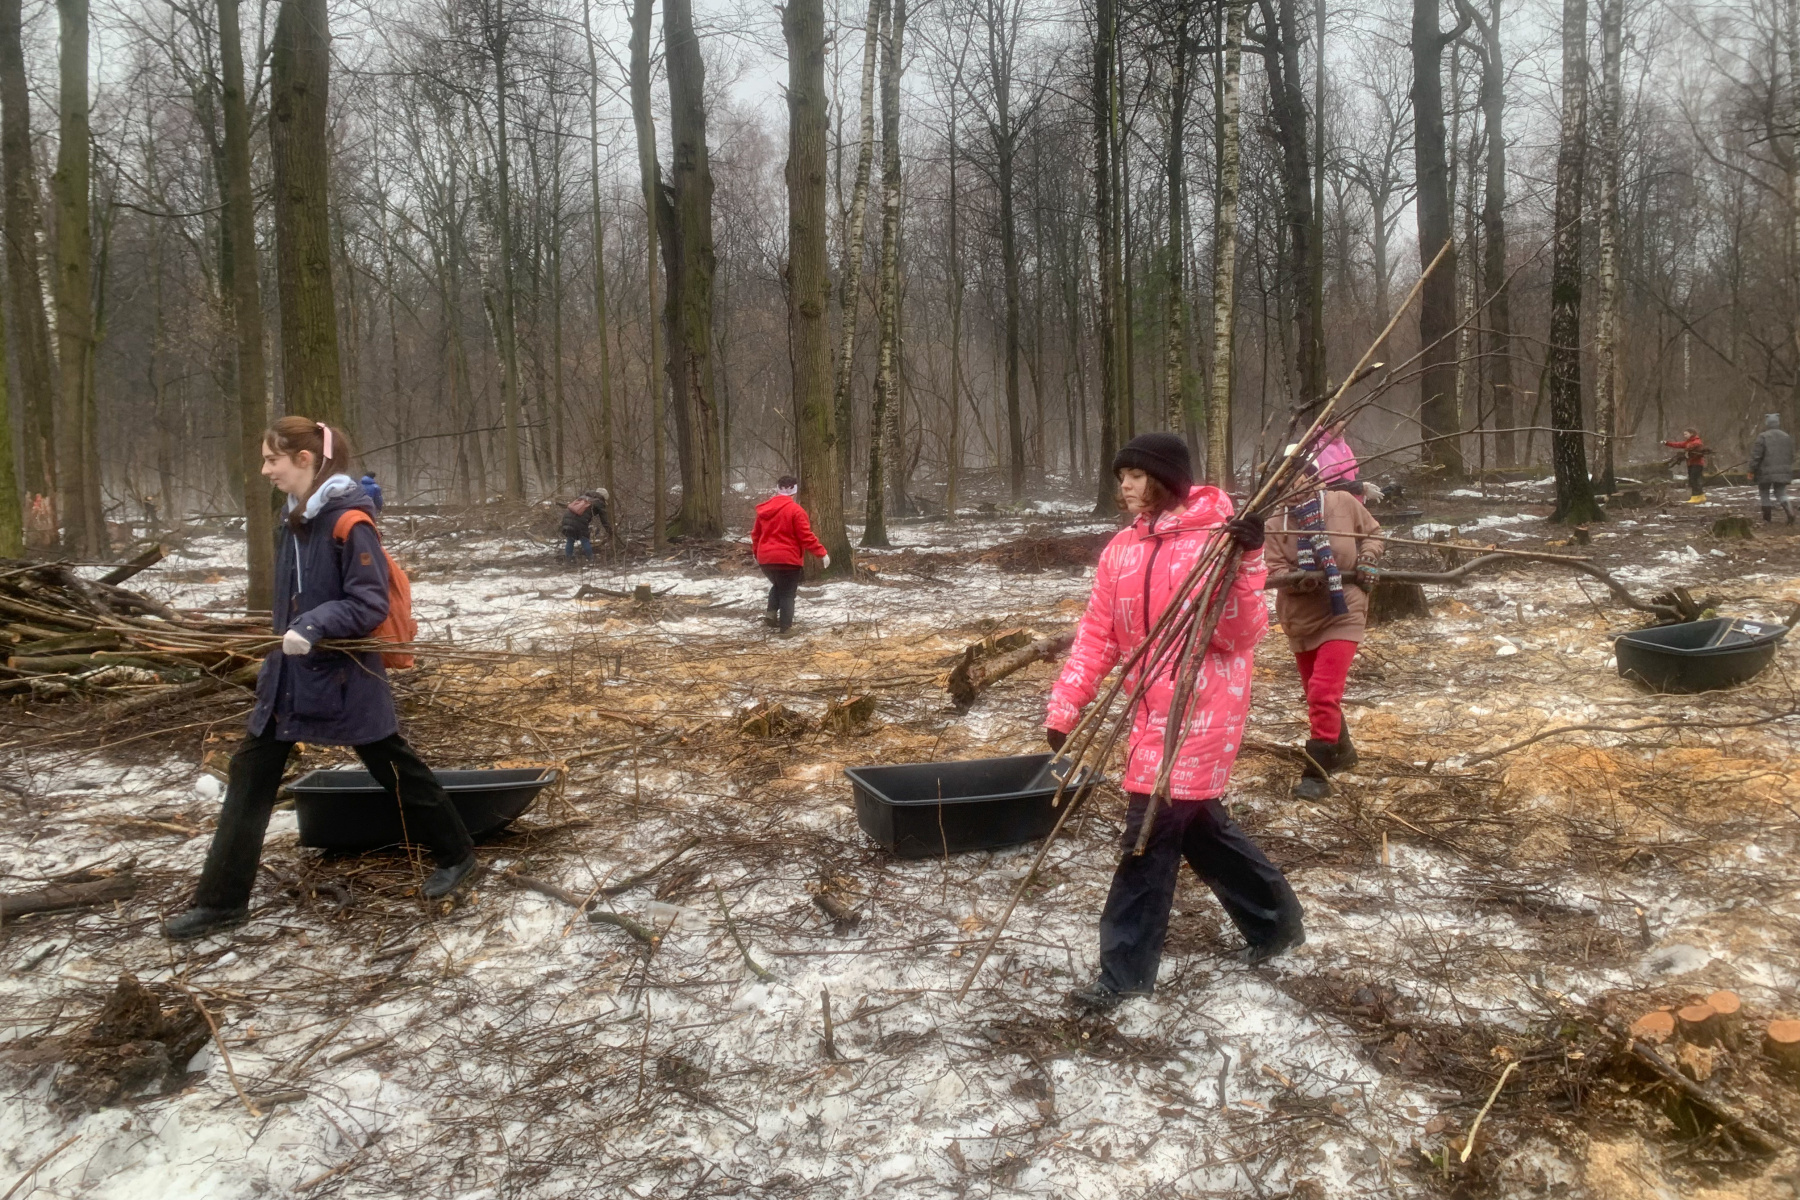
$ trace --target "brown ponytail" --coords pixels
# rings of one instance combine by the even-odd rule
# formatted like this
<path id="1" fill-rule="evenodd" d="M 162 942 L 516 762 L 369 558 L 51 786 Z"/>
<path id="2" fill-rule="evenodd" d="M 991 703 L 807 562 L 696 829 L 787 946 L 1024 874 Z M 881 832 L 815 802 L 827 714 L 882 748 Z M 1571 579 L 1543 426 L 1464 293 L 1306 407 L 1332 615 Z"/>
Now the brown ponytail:
<path id="1" fill-rule="evenodd" d="M 304 495 L 298 497 L 287 518 L 290 528 L 297 531 L 303 527 L 306 503 L 325 480 L 338 473 L 348 474 L 354 454 L 349 438 L 342 430 L 301 416 L 290 415 L 279 418 L 264 434 L 263 441 L 266 450 L 295 459 L 301 452 L 311 453 L 316 465 L 312 482 Z M 325 452 L 328 438 L 330 443 L 330 453 Z"/>

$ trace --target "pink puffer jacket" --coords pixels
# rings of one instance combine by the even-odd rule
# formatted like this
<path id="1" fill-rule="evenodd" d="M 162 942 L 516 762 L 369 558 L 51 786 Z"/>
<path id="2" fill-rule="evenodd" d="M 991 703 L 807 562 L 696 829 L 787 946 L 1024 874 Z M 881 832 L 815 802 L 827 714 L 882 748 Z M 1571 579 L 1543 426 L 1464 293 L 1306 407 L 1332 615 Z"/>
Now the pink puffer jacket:
<path id="1" fill-rule="evenodd" d="M 1064 732 L 1072 730 L 1109 671 L 1141 643 L 1201 554 L 1212 531 L 1234 514 L 1230 498 L 1217 488 L 1196 485 L 1184 509 L 1161 515 L 1153 526 L 1143 515 L 1110 542 L 1100 557 L 1091 597 L 1066 663 L 1049 700 L 1046 727 Z M 1262 549 L 1243 555 L 1197 683 L 1199 692 L 1171 779 L 1171 797 L 1184 800 L 1214 799 L 1224 792 L 1241 743 L 1250 699 L 1255 647 L 1269 629 L 1262 591 L 1266 570 Z M 1123 790 L 1146 794 L 1155 787 L 1175 684 L 1174 664 L 1164 664 L 1134 715 Z M 1128 697 L 1138 681 L 1136 670 L 1126 678 L 1123 694 Z"/>

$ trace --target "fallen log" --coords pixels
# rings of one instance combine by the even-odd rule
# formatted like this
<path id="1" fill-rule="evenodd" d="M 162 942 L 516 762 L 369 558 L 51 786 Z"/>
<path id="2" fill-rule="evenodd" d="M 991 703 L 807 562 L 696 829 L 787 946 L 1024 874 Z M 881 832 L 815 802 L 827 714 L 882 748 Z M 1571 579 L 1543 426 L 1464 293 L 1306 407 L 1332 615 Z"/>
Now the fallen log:
<path id="1" fill-rule="evenodd" d="M 1694 617 L 1682 603 L 1665 604 L 1641 600 L 1609 572 L 1587 560 L 1570 556 L 1490 549 L 1452 569 L 1439 572 L 1403 569 L 1381 570 L 1380 579 L 1385 582 L 1454 586 L 1462 583 L 1475 571 L 1512 560 L 1534 561 L 1569 567 L 1602 582 L 1617 600 L 1629 608 L 1655 615 L 1667 622 L 1690 620 Z M 1265 589 L 1300 586 L 1308 574 L 1293 570 L 1270 574 L 1264 584 Z"/>
<path id="2" fill-rule="evenodd" d="M 111 586 L 117 586 L 141 572 L 160 563 L 167 555 L 168 547 L 157 543 L 139 555 L 102 576 L 99 582 Z"/>
<path id="3" fill-rule="evenodd" d="M 963 659 L 951 673 L 945 687 L 959 708 L 970 707 L 985 689 L 1037 661 L 1052 661 L 1067 651 L 1075 634 L 1071 632 L 1039 639 L 994 657 L 984 658 L 979 654 L 982 643 L 976 643 L 965 649 Z"/>
<path id="4" fill-rule="evenodd" d="M 0 923 L 26 914 L 62 911 L 126 899 L 135 894 L 137 882 L 130 874 L 123 873 L 102 879 L 85 882 L 57 884 L 27 892 L 0 895 Z"/>

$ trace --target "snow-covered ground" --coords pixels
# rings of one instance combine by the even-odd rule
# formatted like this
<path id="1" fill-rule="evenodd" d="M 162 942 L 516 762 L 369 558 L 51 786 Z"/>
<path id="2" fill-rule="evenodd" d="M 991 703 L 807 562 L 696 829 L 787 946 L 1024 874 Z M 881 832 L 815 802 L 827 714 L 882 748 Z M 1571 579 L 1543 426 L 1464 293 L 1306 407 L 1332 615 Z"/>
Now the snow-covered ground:
<path id="1" fill-rule="evenodd" d="M 804 740 L 781 752 L 696 747 L 594 768 L 532 822 L 555 830 L 488 853 L 486 879 L 462 905 L 430 911 L 408 895 L 404 861 L 350 880 L 351 913 L 265 883 L 253 922 L 233 936 L 171 949 L 142 903 L 7 926 L 0 1040 L 70 1030 L 123 969 L 204 995 L 231 1057 L 202 1049 L 181 1091 L 76 1116 L 58 1111 L 44 1073 L 0 1093 L 0 1183 L 51 1157 L 19 1195 L 237 1198 L 272 1194 L 479 1197 L 822 1196 L 1414 1196 L 1438 1190 L 1419 1164 L 1486 1099 L 1381 1059 L 1354 1028 L 1300 998 L 1318 980 L 1378 981 L 1410 1020 L 1513 1029 L 1609 992 L 1680 981 L 1738 986 L 1752 1004 L 1778 1004 L 1800 989 L 1800 964 L 1775 933 L 1800 917 L 1800 888 L 1770 864 L 1792 855 L 1792 835 L 1777 828 L 1718 847 L 1736 873 L 1764 872 L 1771 937 L 1751 937 L 1733 923 L 1731 898 L 1671 869 L 1641 876 L 1504 868 L 1386 821 L 1381 853 L 1285 854 L 1309 918 L 1308 946 L 1255 972 L 1230 960 L 1237 939 L 1204 889 L 1184 877 L 1158 995 L 1103 1021 L 1075 1020 L 1058 998 L 1094 967 L 1094 925 L 1115 856 L 1116 809 L 1097 804 L 1056 847 L 967 1001 L 955 995 L 1035 848 L 903 862 L 868 850 L 837 767 L 889 744 Z M 1372 635 L 1349 701 L 1359 728 L 1413 729 L 1419 774 L 1394 757 L 1352 786 L 1357 807 L 1399 812 L 1447 756 L 1452 767 L 1520 727 L 1607 720 L 1634 694 L 1610 673 L 1609 622 L 1593 617 L 1597 586 L 1539 574 L 1529 584 L 1483 579 L 1445 599 L 1432 619 Z M 569 574 L 543 566 L 543 544 L 489 536 L 407 547 L 424 639 L 526 651 L 585 645 L 741 649 L 766 586 L 754 573 L 710 574 L 682 564 Z M 162 881 L 155 904 L 175 904 L 203 858 L 221 785 L 197 763 L 146 745 L 134 754 L 15 757 L 0 834 L 0 875 L 20 881 L 133 862 Z M 778 645 L 796 679 L 824 679 L 894 643 L 950 650 L 996 624 L 1067 625 L 1087 595 L 1083 570 L 1015 574 L 959 563 L 930 573 L 806 590 L 801 639 Z M 892 738 L 945 739 L 955 758 L 1033 750 L 1044 667 L 959 714 L 899 706 Z M 610 901 L 614 910 L 666 932 L 652 957 L 613 927 L 572 920 L 569 906 L 501 881 L 506 870 L 543 875 L 582 896 L 659 860 L 692 835 L 699 874 L 665 900 L 653 880 Z M 1325 845 L 1345 812 L 1290 801 L 1288 764 L 1247 759 L 1230 800 L 1242 820 L 1273 846 Z M 169 563 L 180 579 L 146 589 L 190 607 L 241 601 L 242 548 L 222 534 L 193 541 Z M 1502 1195 L 1582 1187 L 1582 1164 L 1570 1147 L 1529 1140 L 1499 1168 Z M 1296 687 L 1278 633 L 1266 644 L 1253 733 L 1275 743 L 1294 739 Z M 978 549 L 1021 537 L 1031 517 L 893 528 L 896 547 Z M 574 591 L 583 582 L 621 590 L 646 582 L 673 603 L 655 621 L 592 623 Z M 1560 907 L 1596 942 L 1641 948 L 1577 958 L 1555 953 L 1540 909 L 1485 902 L 1498 887 Z M 1553 823 L 1575 785 L 1550 773 L 1508 783 L 1518 818 Z M 1780 616 L 1794 580 L 1774 570 L 1736 580 L 1746 616 Z M 1691 581 L 1709 555 L 1682 547 L 1630 568 L 1633 586 Z M 808 896 L 826 875 L 845 878 L 861 921 L 837 932 Z M 284 879 L 313 861 L 296 847 L 293 813 L 276 813 L 265 860 Z M 700 674 L 688 660 L 632 687 L 672 707 Z M 1514 534 L 1528 518 L 1512 514 L 1458 521 L 1454 529 Z M 829 992 L 837 1058 L 825 1055 L 822 992 Z M 255 1098 L 287 1095 L 252 1117 L 235 1087 Z"/>

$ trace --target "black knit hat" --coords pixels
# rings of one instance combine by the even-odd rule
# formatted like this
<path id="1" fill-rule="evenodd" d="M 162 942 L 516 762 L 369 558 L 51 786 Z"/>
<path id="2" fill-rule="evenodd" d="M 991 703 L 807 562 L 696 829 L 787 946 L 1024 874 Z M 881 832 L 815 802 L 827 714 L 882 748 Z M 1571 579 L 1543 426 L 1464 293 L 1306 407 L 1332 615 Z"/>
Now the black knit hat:
<path id="1" fill-rule="evenodd" d="M 1185 439 L 1171 433 L 1146 433 L 1133 438 L 1118 453 L 1113 462 L 1114 475 L 1127 468 L 1142 470 L 1156 480 L 1178 501 L 1185 500 L 1193 485 L 1191 459 Z"/>

